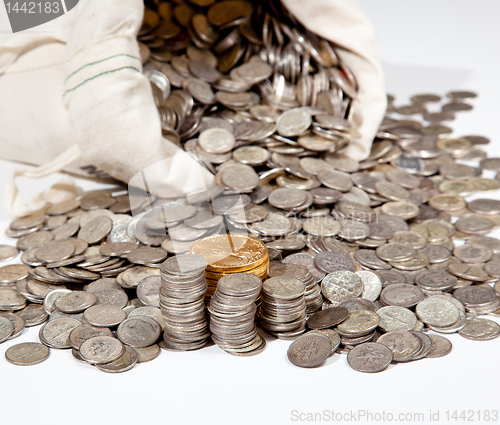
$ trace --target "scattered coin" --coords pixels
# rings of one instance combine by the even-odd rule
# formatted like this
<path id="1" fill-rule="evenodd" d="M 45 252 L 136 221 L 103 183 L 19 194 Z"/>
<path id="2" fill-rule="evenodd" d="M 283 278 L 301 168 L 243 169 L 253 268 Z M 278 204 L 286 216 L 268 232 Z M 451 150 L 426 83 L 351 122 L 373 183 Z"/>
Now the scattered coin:
<path id="1" fill-rule="evenodd" d="M 34 342 L 25 342 L 12 346 L 6 350 L 5 355 L 6 359 L 11 363 L 17 365 L 35 365 L 40 363 L 44 361 L 49 357 L 50 351 L 48 347 L 42 344 Z"/>
<path id="2" fill-rule="evenodd" d="M 391 362 L 393 358 L 393 352 L 386 346 L 377 342 L 365 343 L 355 347 L 349 351 L 347 359 L 350 367 L 358 371 L 368 373 L 376 373 L 385 370 Z"/>
<path id="3" fill-rule="evenodd" d="M 303 367 L 316 367 L 322 364 L 330 355 L 332 348 L 332 344 L 329 338 L 325 334 L 325 336 L 317 334 L 305 334 L 294 341 L 288 348 L 287 355 L 290 362 L 296 366 Z"/>

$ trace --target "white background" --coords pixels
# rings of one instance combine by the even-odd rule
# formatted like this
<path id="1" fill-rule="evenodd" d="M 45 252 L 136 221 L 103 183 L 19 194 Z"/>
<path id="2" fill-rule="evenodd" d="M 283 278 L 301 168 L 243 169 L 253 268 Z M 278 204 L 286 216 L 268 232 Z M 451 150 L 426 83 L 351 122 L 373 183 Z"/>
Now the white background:
<path id="1" fill-rule="evenodd" d="M 320 368 L 310 370 L 293 367 L 286 359 L 287 341 L 269 340 L 265 353 L 251 358 L 235 358 L 214 347 L 191 353 L 162 352 L 156 361 L 140 365 L 125 374 L 109 375 L 74 361 L 69 351 L 51 350 L 50 358 L 39 366 L 17 367 L 6 362 L 3 357 L 5 350 L 16 342 L 37 341 L 37 327 L 26 331 L 18 338 L 0 345 L 0 424 L 16 423 L 57 424 L 61 423 L 82 424 L 91 422 L 99 424 L 168 423 L 275 424 L 295 423 L 291 412 L 304 413 L 332 410 L 343 413 L 361 409 L 376 413 L 392 413 L 396 424 L 398 413 L 424 413 L 427 424 L 430 411 L 440 411 L 439 422 L 446 422 L 446 411 L 500 409 L 496 387 L 500 369 L 500 339 L 488 342 L 474 342 L 452 334 L 453 352 L 447 357 L 391 366 L 384 372 L 374 375 L 358 373 L 348 367 L 345 355 L 336 354 Z M 396 96 L 398 105 L 406 104 L 410 95 L 420 92 L 435 92 L 441 94 L 453 89 L 470 89 L 480 93 L 472 112 L 460 114 L 452 126 L 456 131 L 453 135 L 482 134 L 493 140 L 487 149 L 491 156 L 498 156 L 500 135 L 498 102 L 500 85 L 499 78 L 500 4 L 499 0 L 480 1 L 422 0 L 417 2 L 389 0 L 361 0 L 362 4 L 377 29 L 388 91 Z M 19 182 L 25 200 L 58 179 L 51 177 L 35 182 L 21 178 Z M 13 165 L 2 161 L 0 165 L 0 196 Z M 1 210 L 2 234 L 7 222 L 6 214 Z M 84 188 L 91 188 L 93 183 L 79 182 Z M 7 238 L 0 236 L 0 243 L 8 242 Z"/>

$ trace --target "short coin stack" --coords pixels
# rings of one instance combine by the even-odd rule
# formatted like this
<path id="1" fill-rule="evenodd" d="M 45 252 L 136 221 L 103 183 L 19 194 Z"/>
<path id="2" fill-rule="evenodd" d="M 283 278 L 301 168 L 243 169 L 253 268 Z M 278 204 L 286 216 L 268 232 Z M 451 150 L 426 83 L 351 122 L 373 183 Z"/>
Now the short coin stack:
<path id="1" fill-rule="evenodd" d="M 320 309 L 323 303 L 323 299 L 319 285 L 316 282 L 309 270 L 304 265 L 289 263 L 284 263 L 273 261 L 271 264 L 268 276 L 271 277 L 276 277 L 280 276 L 296 278 L 302 282 L 306 287 L 305 293 L 306 313 L 310 314 Z"/>
<path id="2" fill-rule="evenodd" d="M 264 350 L 266 344 L 264 339 L 258 335 L 255 322 L 256 306 L 255 301 L 259 295 L 262 284 L 261 279 L 255 275 L 244 273 L 236 273 L 224 276 L 218 281 L 216 290 L 210 301 L 208 309 L 210 313 L 210 329 L 212 333 L 212 340 L 227 353 L 239 356 L 247 356 L 258 354 Z"/>
<path id="3" fill-rule="evenodd" d="M 223 276 L 228 274 L 244 272 L 253 274 L 264 280 L 267 276 L 269 269 L 269 258 L 266 245 L 262 242 L 252 237 L 236 234 L 230 235 L 224 234 L 207 237 L 199 240 L 193 244 L 190 250 L 190 254 L 198 255 L 204 258 L 208 264 L 206 268 L 206 277 L 208 288 L 206 295 L 207 302 L 215 292 L 218 280 Z"/>
<path id="4" fill-rule="evenodd" d="M 196 255 L 185 254 L 185 255 L 171 257 L 162 264 L 161 269 L 162 286 L 160 290 L 160 306 L 166 322 L 163 344 L 164 348 L 175 350 L 192 350 L 201 348 L 205 345 L 210 334 L 208 330 L 208 322 L 205 308 L 204 299 L 206 288 L 205 274 L 206 260 Z"/>
<path id="5" fill-rule="evenodd" d="M 300 280 L 289 277 L 273 277 L 264 282 L 262 288 L 262 303 L 259 308 L 258 313 L 261 327 L 273 335 L 281 339 L 293 339 L 305 332 L 306 312 L 305 291 L 306 287 Z"/>

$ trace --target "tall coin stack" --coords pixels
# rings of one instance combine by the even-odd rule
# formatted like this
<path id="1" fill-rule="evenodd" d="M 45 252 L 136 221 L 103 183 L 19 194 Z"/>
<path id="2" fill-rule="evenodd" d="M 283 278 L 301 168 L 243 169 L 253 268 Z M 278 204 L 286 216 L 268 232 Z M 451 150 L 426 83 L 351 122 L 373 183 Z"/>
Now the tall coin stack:
<path id="1" fill-rule="evenodd" d="M 252 237 L 239 234 L 222 234 L 208 237 L 199 240 L 194 243 L 190 249 L 190 254 L 198 255 L 204 258 L 208 264 L 206 268 L 206 279 L 208 287 L 206 295 L 206 301 L 209 302 L 211 297 L 215 292 L 219 279 L 226 275 L 243 272 L 253 274 L 257 276 L 262 280 L 266 279 L 269 268 L 269 259 L 267 247 L 264 243 Z"/>
<path id="2" fill-rule="evenodd" d="M 319 310 L 323 303 L 323 298 L 320 287 L 308 269 L 303 265 L 291 263 L 284 263 L 273 261 L 270 266 L 268 277 L 278 277 L 278 276 L 295 278 L 301 281 L 306 287 L 305 291 L 306 313 L 309 314 L 313 313 Z"/>
<path id="3" fill-rule="evenodd" d="M 161 310 L 166 322 L 164 334 L 164 346 L 170 349 L 185 350 L 192 350 L 202 348 L 206 343 L 210 335 L 204 301 L 204 297 L 207 286 L 205 279 L 205 273 L 206 261 L 200 256 L 186 254 L 179 256 L 175 256 L 165 260 L 160 269 L 161 273 L 162 285 L 159 292 Z"/>
<path id="4" fill-rule="evenodd" d="M 256 306 L 255 302 L 261 292 L 262 280 L 258 277 L 248 273 L 235 273 L 223 276 L 218 282 L 217 288 L 211 299 L 208 309 L 210 313 L 210 326 L 212 340 L 222 349 L 231 355 L 248 356 L 258 354 L 264 350 L 266 344 L 264 339 L 258 335 L 255 322 Z"/>
<path id="5" fill-rule="evenodd" d="M 258 315 L 261 327 L 273 335 L 281 339 L 293 339 L 305 332 L 306 315 L 305 286 L 300 280 L 294 278 L 281 276 L 267 279 L 263 284 L 262 289 L 262 303 L 258 310 Z"/>

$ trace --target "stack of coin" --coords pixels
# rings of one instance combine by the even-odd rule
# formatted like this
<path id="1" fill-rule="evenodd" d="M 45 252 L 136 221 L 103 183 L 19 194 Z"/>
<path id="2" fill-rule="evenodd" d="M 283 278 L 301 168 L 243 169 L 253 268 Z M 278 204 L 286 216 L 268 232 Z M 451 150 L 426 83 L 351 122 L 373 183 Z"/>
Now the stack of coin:
<path id="1" fill-rule="evenodd" d="M 271 334 L 281 339 L 294 339 L 305 332 L 306 314 L 305 291 L 306 287 L 302 282 L 297 279 L 289 277 L 274 277 L 266 280 L 262 286 L 262 303 L 259 307 L 258 314 L 260 325 Z"/>
<path id="2" fill-rule="evenodd" d="M 255 302 L 260 293 L 262 281 L 259 277 L 248 273 L 232 273 L 219 279 L 216 290 L 210 301 L 209 305 L 211 338 L 217 345 L 229 354 L 247 356 L 258 354 L 264 350 L 265 340 L 258 335 L 255 320 L 255 316 L 257 308 Z"/>
<path id="3" fill-rule="evenodd" d="M 270 278 L 279 276 L 296 278 L 304 284 L 306 288 L 305 293 L 306 313 L 310 314 L 320 309 L 323 303 L 323 297 L 319 286 L 308 269 L 302 265 L 290 263 L 284 263 L 273 261 L 270 266 L 268 277 Z"/>
<path id="4" fill-rule="evenodd" d="M 266 279 L 269 269 L 269 258 L 266 245 L 260 241 L 252 237 L 238 234 L 222 234 L 204 238 L 195 242 L 190 249 L 190 254 L 197 255 L 204 258 L 207 262 L 206 273 L 206 279 L 208 286 L 206 297 L 207 303 L 215 292 L 219 279 L 225 275 L 242 272 L 254 274 L 263 280 Z"/>
<path id="5" fill-rule="evenodd" d="M 208 329 L 208 321 L 204 301 L 206 289 L 205 273 L 206 261 L 201 257 L 195 255 L 186 254 L 179 256 L 175 256 L 165 260 L 161 267 L 161 277 L 162 283 L 160 291 L 160 306 L 166 322 L 163 345 L 168 349 L 179 350 L 192 350 L 202 348 L 207 342 L 210 333 Z"/>

